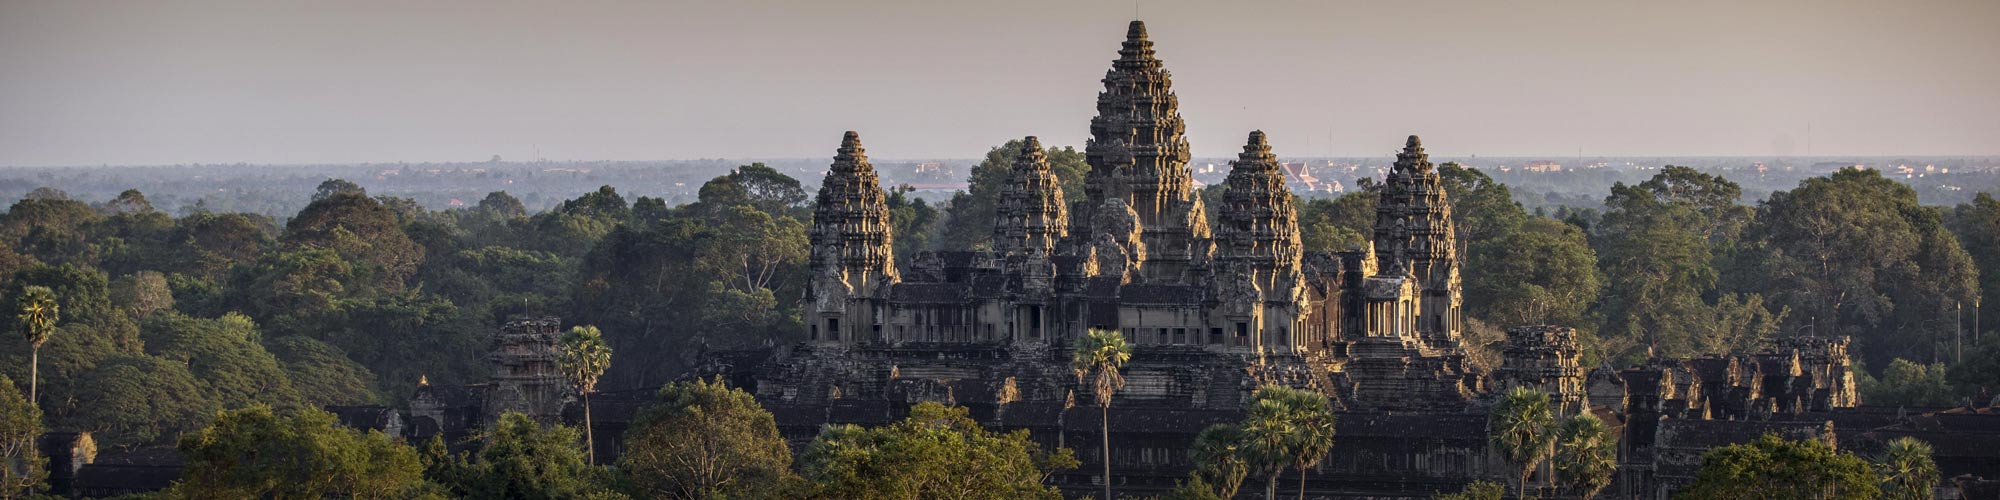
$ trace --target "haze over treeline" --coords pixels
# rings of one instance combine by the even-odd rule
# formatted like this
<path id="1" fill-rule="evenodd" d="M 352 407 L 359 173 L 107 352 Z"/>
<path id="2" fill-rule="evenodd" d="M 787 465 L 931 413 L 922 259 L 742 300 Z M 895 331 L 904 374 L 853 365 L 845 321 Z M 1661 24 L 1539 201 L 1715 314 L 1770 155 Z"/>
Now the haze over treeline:
<path id="1" fill-rule="evenodd" d="M 862 130 L 880 158 L 972 158 L 994 143 L 1031 134 L 1060 145 L 1082 143 L 1103 69 L 1128 19 L 1148 19 L 1176 84 L 1197 156 L 1230 155 L 1244 130 L 1261 129 L 1298 155 L 1372 156 L 1410 132 L 1433 139 L 1440 155 L 1830 155 L 1960 155 L 2000 153 L 2000 99 L 1990 89 L 2000 78 L 2000 33 L 1989 26 L 2000 4 L 1981 0 L 1793 0 L 1662 2 L 1262 2 L 1251 4 L 1180 1 L 973 3 L 882 0 L 813 4 L 771 1 L 634 3 L 344 2 L 201 2 L 6 2 L 0 12 L 0 165 L 480 161 L 497 154 L 514 159 L 659 160 L 705 158 L 820 157 L 841 130 Z"/>

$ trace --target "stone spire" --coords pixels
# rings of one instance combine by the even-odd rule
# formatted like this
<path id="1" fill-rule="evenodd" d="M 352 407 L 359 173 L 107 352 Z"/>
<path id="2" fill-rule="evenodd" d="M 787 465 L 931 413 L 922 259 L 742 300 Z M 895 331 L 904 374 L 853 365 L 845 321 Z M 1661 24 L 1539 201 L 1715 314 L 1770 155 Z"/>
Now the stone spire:
<path id="1" fill-rule="evenodd" d="M 815 277 L 815 285 L 807 298 L 827 298 L 821 293 L 828 286 L 839 285 L 852 295 L 873 296 L 879 283 L 898 279 L 892 252 L 893 236 L 886 196 L 860 142 L 857 132 L 847 131 L 819 191 L 809 237 L 811 248 L 811 268 Z"/>
<path id="2" fill-rule="evenodd" d="M 1267 301 L 1296 301 L 1302 279 L 1301 268 L 1302 248 L 1293 197 L 1286 185 L 1285 175 L 1262 131 L 1253 131 L 1226 179 L 1216 236 L 1216 257 L 1231 273 L 1250 273 Z"/>
<path id="3" fill-rule="evenodd" d="M 1104 205 L 1109 198 L 1121 199 L 1138 215 L 1144 243 L 1150 250 L 1143 264 L 1146 280 L 1167 283 L 1186 281 L 1188 268 L 1196 254 L 1206 254 L 1206 249 L 1196 247 L 1210 236 L 1202 203 L 1193 192 L 1185 125 L 1179 113 L 1169 74 L 1155 54 L 1142 21 L 1132 21 L 1117 58 L 1103 80 L 1104 90 L 1097 98 L 1097 116 L 1091 120 L 1091 139 L 1086 148 L 1086 159 L 1092 169 L 1086 177 L 1086 201 L 1078 206 L 1079 222 L 1093 218 L 1085 212 Z M 1093 230 L 1080 224 L 1072 230 L 1083 242 L 1095 239 Z"/>
<path id="4" fill-rule="evenodd" d="M 1068 215 L 1063 193 L 1056 175 L 1052 172 L 1040 143 L 1035 136 L 1027 136 L 1008 174 L 996 206 L 996 220 L 993 238 L 993 248 L 1001 253 L 1016 252 L 1031 253 L 1038 250 L 1042 256 L 1052 255 L 1058 242 L 1068 235 Z"/>
<path id="5" fill-rule="evenodd" d="M 1451 208 L 1440 176 L 1424 151 L 1420 138 L 1412 134 L 1385 181 L 1378 204 L 1374 240 L 1377 257 L 1384 269 L 1401 268 L 1416 279 L 1420 290 L 1422 305 L 1417 330 L 1435 347 L 1455 346 L 1460 328 L 1461 289 Z"/>

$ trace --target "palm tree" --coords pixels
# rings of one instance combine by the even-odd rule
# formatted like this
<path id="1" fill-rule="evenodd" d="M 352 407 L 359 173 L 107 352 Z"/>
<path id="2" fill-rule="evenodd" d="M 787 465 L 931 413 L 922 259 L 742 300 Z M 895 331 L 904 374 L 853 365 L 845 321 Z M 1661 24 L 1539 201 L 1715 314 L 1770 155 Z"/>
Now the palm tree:
<path id="1" fill-rule="evenodd" d="M 1565 420 L 1561 427 L 1553 459 L 1555 474 L 1562 485 L 1581 499 L 1588 500 L 1608 485 L 1617 467 L 1616 443 L 1617 438 L 1600 419 L 1587 413 Z"/>
<path id="2" fill-rule="evenodd" d="M 1243 433 L 1239 426 L 1227 424 L 1216 424 L 1205 429 L 1197 435 L 1190 450 L 1190 457 L 1196 466 L 1196 473 L 1218 488 L 1218 495 L 1224 498 L 1234 498 L 1249 471 L 1249 466 L 1244 457 Z"/>
<path id="3" fill-rule="evenodd" d="M 1283 389 L 1275 386 L 1266 386 L 1259 389 L 1247 409 L 1241 428 L 1243 435 L 1243 449 L 1246 460 L 1254 469 L 1263 473 L 1266 478 L 1266 500 L 1275 500 L 1278 477 L 1290 462 L 1296 433 L 1293 427 L 1292 408 L 1277 397 L 1275 391 Z"/>
<path id="4" fill-rule="evenodd" d="M 1520 471 L 1516 497 L 1525 498 L 1525 485 L 1535 468 L 1552 453 L 1554 415 L 1548 394 L 1524 387 L 1516 387 L 1500 399 L 1492 409 L 1489 418 L 1489 433 L 1492 443 L 1508 462 Z"/>
<path id="5" fill-rule="evenodd" d="M 30 401 L 38 405 L 38 376 L 39 350 L 51 337 L 60 318 L 60 308 L 51 289 L 44 286 L 26 286 L 17 300 L 20 312 L 17 317 L 21 329 L 31 347 L 31 382 Z"/>
<path id="6" fill-rule="evenodd" d="M 591 412 L 588 396 L 611 362 L 612 351 L 605 343 L 601 333 L 596 326 L 576 326 L 561 338 L 557 361 L 564 376 L 582 398 L 584 413 L 584 428 L 587 446 L 587 460 L 594 466 L 594 435 L 591 422 Z"/>
<path id="7" fill-rule="evenodd" d="M 1293 419 L 1294 443 L 1292 447 L 1291 467 L 1299 472 L 1299 500 L 1305 500 L 1305 471 L 1317 465 L 1331 450 L 1334 444 L 1335 420 L 1329 401 L 1323 393 L 1294 389 L 1285 391 L 1283 400 L 1291 409 Z"/>
<path id="8" fill-rule="evenodd" d="M 1901 437 L 1888 442 L 1874 464 L 1882 480 L 1882 498 L 1896 500 L 1913 499 L 1928 499 L 1932 497 L 1932 489 L 1939 479 L 1939 472 L 1932 457 L 1932 446 L 1923 441 L 1908 437 Z"/>
<path id="9" fill-rule="evenodd" d="M 1125 385 L 1125 380 L 1119 370 L 1131 359 L 1131 348 L 1121 334 L 1113 330 L 1090 329 L 1087 334 L 1076 339 L 1071 364 L 1081 384 L 1087 384 L 1100 408 L 1101 436 L 1101 460 L 1103 464 L 1104 496 L 1106 500 L 1112 499 L 1110 471 L 1108 409 L 1115 393 Z"/>

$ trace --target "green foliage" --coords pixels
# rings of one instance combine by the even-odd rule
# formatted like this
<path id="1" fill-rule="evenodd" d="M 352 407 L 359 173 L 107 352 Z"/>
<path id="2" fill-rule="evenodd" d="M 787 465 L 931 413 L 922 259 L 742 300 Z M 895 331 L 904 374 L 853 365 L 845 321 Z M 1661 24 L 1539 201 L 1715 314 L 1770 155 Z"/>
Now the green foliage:
<path id="1" fill-rule="evenodd" d="M 792 458 L 771 414 L 760 407 L 751 394 L 725 386 L 720 380 L 711 381 L 675 382 L 661 388 L 657 402 L 641 411 L 627 431 L 619 466 L 638 497 L 690 499 L 721 498 L 760 498 L 777 496 L 789 480 Z"/>
<path id="2" fill-rule="evenodd" d="M 484 437 L 484 445 L 472 460 L 462 457 L 446 457 L 436 449 L 427 452 L 427 475 L 457 496 L 469 498 L 498 498 L 528 500 L 547 500 L 614 496 L 615 492 L 607 488 L 611 476 L 609 471 L 586 463 L 583 449 L 576 444 L 582 441 L 576 430 L 565 426 L 542 426 L 523 414 L 509 412 L 502 415 Z"/>
<path id="3" fill-rule="evenodd" d="M 914 406 L 906 420 L 879 428 L 866 428 L 850 425 L 829 426 L 808 446 L 802 458 L 803 475 L 815 483 L 812 498 L 848 498 L 901 499 L 944 498 L 977 499 L 1061 498 L 1056 488 L 1042 484 L 1052 472 L 1076 467 L 1078 463 L 1067 448 L 1046 453 L 1023 430 L 993 435 L 970 418 L 965 409 L 927 402 Z"/>
<path id="4" fill-rule="evenodd" d="M 1515 387 L 1499 399 L 1492 408 L 1489 416 L 1488 431 L 1492 446 L 1518 471 L 1517 496 L 1525 497 L 1525 486 L 1536 467 L 1552 455 L 1557 440 L 1554 411 L 1547 393 L 1524 387 Z"/>
<path id="5" fill-rule="evenodd" d="M 1075 338 L 1071 358 L 1071 367 L 1078 379 L 1079 384 L 1084 386 L 1100 409 L 1101 431 L 1100 435 L 1101 445 L 1099 457 L 1103 470 L 1105 498 L 1112 498 L 1110 466 L 1108 407 L 1113 403 L 1114 394 L 1126 384 L 1121 369 L 1130 360 L 1132 348 L 1118 331 L 1092 328 L 1085 335 Z"/>
<path id="6" fill-rule="evenodd" d="M 395 212 L 380 202 L 360 193 L 340 192 L 315 200 L 287 223 L 283 242 L 295 249 L 328 249 L 351 266 L 352 277 L 340 282 L 348 286 L 393 291 L 401 290 L 423 260 L 423 250 L 404 231 Z"/>
<path id="7" fill-rule="evenodd" d="M 1229 424 L 1216 424 L 1205 429 L 1196 436 L 1189 453 L 1196 468 L 1189 482 L 1183 487 L 1192 488 L 1198 485 L 1212 491 L 1214 495 L 1224 498 L 1234 498 L 1250 471 L 1245 442 L 1241 426 Z"/>
<path id="8" fill-rule="evenodd" d="M 1472 264 L 1462 267 L 1466 316 L 1499 325 L 1536 324 L 1588 325 L 1585 314 L 1601 290 L 1596 257 L 1581 229 L 1546 217 L 1529 214 L 1512 200 L 1511 190 L 1481 171 L 1446 162 L 1437 169 L 1453 205 L 1452 216 L 1459 257 Z"/>
<path id="9" fill-rule="evenodd" d="M 1592 242 L 1599 254 L 1601 268 L 1608 281 L 1603 299 L 1604 325 L 1599 333 L 1610 345 L 1613 356 L 1633 361 L 1650 347 L 1655 355 L 1680 357 L 1751 352 L 1759 342 L 1773 335 L 1784 315 L 1768 312 L 1761 296 L 1720 293 L 1720 272 L 1751 216 L 1749 208 L 1735 204 L 1742 190 L 1732 182 L 1685 167 L 1667 166 L 1652 178 L 1637 185 L 1614 184 Z"/>
<path id="10" fill-rule="evenodd" d="M 1566 492 L 1588 500 L 1609 485 L 1617 468 L 1617 443 L 1619 436 L 1611 431 L 1602 421 L 1593 415 L 1585 413 L 1564 420 L 1557 434 L 1552 462 L 1556 480 Z"/>
<path id="11" fill-rule="evenodd" d="M 1902 437 L 1890 440 L 1873 464 L 1880 478 L 1884 500 L 1927 500 L 1933 498 L 1932 488 L 1939 482 L 1940 476 L 1938 468 L 1932 457 L 1933 449 L 1928 443 L 1909 437 Z"/>
<path id="12" fill-rule="evenodd" d="M 1858 387 L 1862 400 L 1867 404 L 1877 406 L 1947 406 L 1955 404 L 1954 391 L 1947 381 L 1946 367 L 1942 364 L 1925 365 L 1898 358 L 1892 361 L 1883 372 L 1883 376 L 1878 380 L 1863 374 L 1857 378 Z"/>
<path id="13" fill-rule="evenodd" d="M 1433 498 L 1437 500 L 1502 500 L 1505 495 L 1505 489 L 1503 485 L 1486 481 L 1476 481 L 1467 485 L 1464 489 L 1457 493 L 1439 495 Z"/>
<path id="14" fill-rule="evenodd" d="M 101 446 L 111 449 L 128 448 L 168 442 L 174 436 L 203 427 L 222 406 L 190 371 L 186 365 L 148 356 L 111 359 L 99 364 L 79 377 L 73 390 L 76 405 L 60 421 L 68 428 L 92 432 Z"/>
<path id="15" fill-rule="evenodd" d="M 1335 418 L 1327 398 L 1321 393 L 1275 385 L 1264 385 L 1254 393 L 1243 420 L 1237 426 L 1240 441 L 1237 447 L 1240 458 L 1249 469 L 1266 475 L 1266 496 L 1275 499 L 1278 476 L 1288 467 L 1301 472 L 1300 495 L 1304 494 L 1303 471 L 1318 463 L 1332 449 Z"/>
<path id="16" fill-rule="evenodd" d="M 60 307 L 56 300 L 54 292 L 50 288 L 43 286 L 26 286 L 16 297 L 16 327 L 33 349 L 39 349 L 52 335 L 60 318 Z"/>
<path id="17" fill-rule="evenodd" d="M 373 372 L 348 357 L 346 353 L 326 343 L 302 336 L 292 335 L 266 340 L 265 348 L 281 362 L 283 369 L 300 398 L 316 406 L 373 404 L 383 400 L 375 391 L 376 381 Z"/>
<path id="18" fill-rule="evenodd" d="M 0 375 L 0 499 L 10 500 L 24 497 L 41 486 L 47 475 L 47 459 L 40 454 L 37 442 L 43 431 L 41 410 L 26 399 L 12 380 Z"/>
<path id="19" fill-rule="evenodd" d="M 1380 193 L 1369 190 L 1359 190 L 1346 193 L 1336 198 L 1318 198 L 1298 204 L 1298 224 L 1301 234 L 1301 241 L 1305 249 L 1328 251 L 1343 251 L 1372 240 L 1375 209 Z"/>
<path id="20" fill-rule="evenodd" d="M 1964 305 L 1968 315 L 1979 313 L 1978 309 L 1984 307 L 2000 308 L 2000 200 L 1996 200 L 1991 193 L 1979 193 L 1971 203 L 1959 205 L 1948 214 L 1946 225 L 1956 236 L 1979 270 L 1978 286 L 1981 294 L 1973 303 Z M 1994 321 L 1980 321 L 1981 332 L 1972 331 L 1973 326 L 1967 326 L 1967 336 L 1977 338 L 1992 332 L 2000 332 L 2000 315 L 1995 315 Z"/>
<path id="21" fill-rule="evenodd" d="M 1955 331 L 1956 304 L 1972 303 L 1977 291 L 1977 276 L 1971 260 L 1953 235 L 1944 229 L 1939 209 L 1920 206 L 1915 191 L 1872 170 L 1845 169 L 1826 177 L 1806 179 L 1794 190 L 1775 193 L 1758 209 L 1758 217 L 1746 233 L 1741 290 L 1761 293 L 1771 306 L 1791 308 L 1784 325 L 1786 330 L 1809 330 L 1821 336 L 1855 336 L 1853 351 L 1862 355 L 1870 366 L 1886 366 L 1894 358 L 1940 361 Z"/>
<path id="22" fill-rule="evenodd" d="M 163 360 L 184 365 L 199 382 L 208 397 L 228 407 L 240 407 L 252 402 L 263 403 L 282 410 L 308 406 L 292 386 L 290 378 L 277 359 L 261 345 L 256 325 L 246 316 L 235 314 L 212 320 L 192 318 L 178 313 L 168 313 L 148 320 L 142 326 L 142 337 L 149 353 Z"/>
<path id="23" fill-rule="evenodd" d="M 1835 451 L 1831 446 L 1818 440 L 1788 441 L 1773 435 L 1766 435 L 1756 441 L 1713 449 L 1705 454 L 1694 482 L 1674 495 L 1677 500 L 1711 500 L 1753 498 L 1773 500 L 1860 500 L 1876 498 L 1880 492 L 1877 475 L 1868 463 L 1850 454 Z"/>
<path id="24" fill-rule="evenodd" d="M 179 448 L 187 462 L 178 491 L 187 498 L 228 498 L 317 499 L 334 496 L 364 499 L 402 499 L 424 488 L 421 464 L 414 450 L 379 432 L 364 432 L 339 426 L 330 413 L 308 409 L 289 416 L 275 415 L 269 407 L 258 406 L 219 413 L 213 426 L 181 438 Z"/>

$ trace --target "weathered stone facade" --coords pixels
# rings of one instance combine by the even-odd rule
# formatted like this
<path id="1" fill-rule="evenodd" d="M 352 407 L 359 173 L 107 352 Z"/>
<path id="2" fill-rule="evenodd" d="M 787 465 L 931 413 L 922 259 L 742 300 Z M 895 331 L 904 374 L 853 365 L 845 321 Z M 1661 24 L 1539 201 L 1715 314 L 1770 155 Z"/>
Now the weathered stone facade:
<path id="1" fill-rule="evenodd" d="M 1299 238 L 1296 208 L 1267 136 L 1252 131 L 1225 181 L 1212 234 L 1202 201 L 1193 192 L 1177 98 L 1142 24 L 1134 22 L 1104 82 L 1085 155 L 1090 166 L 1081 200 L 1062 190 L 1035 137 L 1027 137 L 997 199 L 991 250 L 921 252 L 898 266 L 884 193 L 855 132 L 845 134 L 819 192 L 809 233 L 813 279 L 805 297 L 806 342 L 764 350 L 708 353 L 694 376 L 720 376 L 758 396 L 788 440 L 803 447 L 827 424 L 883 425 L 902 418 L 915 403 L 933 401 L 962 406 L 986 426 L 1026 430 L 1046 446 L 1070 446 L 1086 464 L 1052 480 L 1077 494 L 1093 493 L 1107 480 L 1127 495 L 1159 494 L 1187 476 L 1189 443 L 1207 425 L 1240 420 L 1244 402 L 1260 383 L 1320 390 L 1338 406 L 1335 450 L 1303 479 L 1310 498 L 1417 499 L 1457 491 L 1472 480 L 1505 481 L 1513 473 L 1488 446 L 1486 414 L 1493 397 L 1509 387 L 1530 386 L 1552 393 L 1563 414 L 1595 413 L 1620 435 L 1620 472 L 1601 498 L 1665 498 L 1693 477 L 1701 451 L 1774 432 L 1866 452 L 1897 436 L 1914 436 L 1934 443 L 1940 469 L 1966 492 L 1991 491 L 2000 452 L 2000 415 L 1995 409 L 1858 409 L 1844 339 L 1788 338 L 1755 355 L 1654 360 L 1633 369 L 1585 368 L 1575 331 L 1550 325 L 1509 328 L 1500 367 L 1489 374 L 1466 363 L 1461 337 L 1461 246 L 1451 222 L 1450 196 L 1418 137 L 1409 137 L 1381 188 L 1372 241 L 1351 249 L 1308 248 Z M 549 391 L 536 344 L 553 341 L 554 319 L 511 323 L 496 336 L 493 380 L 467 386 L 418 388 L 403 432 L 412 439 L 469 437 L 501 411 L 522 409 L 544 417 L 557 400 L 565 422 L 581 422 L 577 399 Z M 1068 366 L 1069 343 L 1089 328 L 1116 329 L 1135 346 L 1105 423 Z M 590 398 L 600 464 L 624 450 L 617 439 L 657 388 L 600 391 Z M 1104 426 L 1111 428 L 1109 458 L 1094 447 Z M 1529 487 L 1545 487 L 1547 478 L 1538 474 Z M 1094 472 L 1108 459 L 1111 477 Z M 364 417 L 394 413 L 348 410 Z"/>

